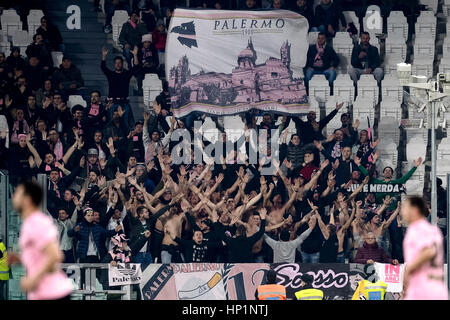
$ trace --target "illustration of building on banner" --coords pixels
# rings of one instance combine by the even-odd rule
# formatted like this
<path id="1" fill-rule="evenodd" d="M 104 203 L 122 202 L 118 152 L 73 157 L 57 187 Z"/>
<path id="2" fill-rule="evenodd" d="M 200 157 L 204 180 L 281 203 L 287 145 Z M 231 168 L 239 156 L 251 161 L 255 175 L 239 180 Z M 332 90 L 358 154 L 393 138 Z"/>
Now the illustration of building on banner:
<path id="1" fill-rule="evenodd" d="M 223 106 L 241 104 L 245 105 L 263 102 L 274 102 L 280 104 L 307 104 L 307 96 L 303 80 L 293 78 L 290 66 L 290 44 L 286 40 L 280 48 L 280 58 L 269 57 L 264 64 L 256 64 L 257 54 L 250 39 L 246 48 L 237 56 L 237 66 L 233 69 L 231 74 L 201 71 L 197 74 L 191 75 L 188 59 L 186 55 L 179 60 L 178 65 L 171 67 L 169 77 L 169 92 L 171 96 L 172 107 L 182 106 L 192 103 L 202 103 Z"/>

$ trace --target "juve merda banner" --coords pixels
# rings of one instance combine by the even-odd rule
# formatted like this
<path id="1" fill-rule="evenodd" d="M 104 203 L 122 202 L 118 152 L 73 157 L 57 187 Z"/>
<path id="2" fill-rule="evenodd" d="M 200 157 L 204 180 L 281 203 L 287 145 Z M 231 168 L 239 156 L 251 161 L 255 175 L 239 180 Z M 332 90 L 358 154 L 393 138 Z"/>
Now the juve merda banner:
<path id="1" fill-rule="evenodd" d="M 308 47 L 307 33 L 308 29 L 308 20 L 299 14 L 286 10 L 253 11 L 201 10 L 175 9 L 168 32 L 166 47 L 166 57 L 165 66 L 174 116 L 182 117 L 196 111 L 212 115 L 229 115 L 245 112 L 251 109 L 258 109 L 263 111 L 297 115 L 306 113 L 308 109 L 308 101 L 303 79 L 302 69 L 305 65 Z"/>
<path id="2" fill-rule="evenodd" d="M 277 273 L 277 283 L 286 287 L 288 299 L 295 299 L 295 292 L 301 290 L 301 276 L 306 273 L 314 277 L 313 287 L 322 290 L 326 300 L 350 300 L 359 283 L 363 278 L 373 282 L 380 278 L 388 284 L 387 300 L 397 300 L 401 298 L 403 267 L 381 264 L 377 264 L 377 268 L 373 265 L 351 264 L 309 264 L 287 263 L 270 264 L 266 263 L 239 264 L 221 263 L 186 263 L 184 264 L 150 264 L 142 273 L 142 279 L 140 283 L 141 295 L 144 300 L 254 300 L 257 287 L 263 283 L 267 272 L 272 267 Z M 383 271 L 377 275 L 377 269 Z"/>

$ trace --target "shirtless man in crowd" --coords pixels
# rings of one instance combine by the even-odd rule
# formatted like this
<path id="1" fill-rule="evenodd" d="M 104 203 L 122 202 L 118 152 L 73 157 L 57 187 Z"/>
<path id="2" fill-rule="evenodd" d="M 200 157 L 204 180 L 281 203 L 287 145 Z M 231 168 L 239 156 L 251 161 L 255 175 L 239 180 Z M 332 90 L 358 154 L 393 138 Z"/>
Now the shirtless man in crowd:
<path id="1" fill-rule="evenodd" d="M 161 263 L 166 264 L 173 262 L 184 262 L 180 252 L 178 250 L 178 243 L 172 240 L 171 234 L 177 237 L 181 238 L 182 228 L 183 224 L 186 220 L 186 215 L 182 211 L 180 206 L 178 202 L 180 201 L 184 194 L 178 194 L 174 199 L 175 204 L 171 206 L 167 213 L 159 218 L 164 227 L 164 236 L 162 241 L 161 252 Z"/>

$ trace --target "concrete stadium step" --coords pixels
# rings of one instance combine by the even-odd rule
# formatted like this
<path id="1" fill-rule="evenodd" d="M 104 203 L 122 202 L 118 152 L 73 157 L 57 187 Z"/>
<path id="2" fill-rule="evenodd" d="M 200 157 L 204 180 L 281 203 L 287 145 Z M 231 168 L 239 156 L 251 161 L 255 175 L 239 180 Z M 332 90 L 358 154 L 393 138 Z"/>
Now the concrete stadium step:
<path id="1" fill-rule="evenodd" d="M 65 45 L 67 53 L 97 53 L 101 52 L 101 46 L 84 46 L 81 44 L 71 43 L 69 43 Z"/>
<path id="2" fill-rule="evenodd" d="M 100 50 L 96 53 L 81 53 L 75 54 L 77 55 L 73 57 L 73 61 L 78 61 L 97 60 L 101 61 L 101 47 Z"/>
<path id="3" fill-rule="evenodd" d="M 48 14 L 54 19 L 64 18 L 67 19 L 72 13 L 66 13 L 67 5 L 64 9 L 60 10 L 48 10 Z M 98 18 L 98 14 L 97 12 L 89 11 L 91 10 L 89 9 L 93 7 L 86 8 L 84 10 L 80 7 L 81 18 L 84 19 L 96 19 Z"/>
<path id="4" fill-rule="evenodd" d="M 106 39 L 92 38 L 88 38 L 82 37 L 81 35 L 76 38 L 64 38 L 64 44 L 73 44 L 86 45 L 98 47 L 100 46 L 100 49 L 102 44 L 107 44 Z"/>
<path id="5" fill-rule="evenodd" d="M 84 30 L 75 30 L 71 31 L 65 31 L 61 32 L 61 35 L 64 40 L 64 42 L 71 39 L 86 39 L 86 34 Z M 88 38 L 94 40 L 100 41 L 104 41 L 107 39 L 105 33 L 104 34 L 101 30 L 96 32 L 92 31 L 89 31 L 89 33 Z"/>
<path id="6" fill-rule="evenodd" d="M 104 74 L 103 74 L 100 69 L 99 72 L 95 74 L 88 74 L 85 76 L 83 75 L 84 80 L 87 81 L 107 81 L 107 80 Z"/>
<path id="7" fill-rule="evenodd" d="M 96 75 L 100 74 L 101 75 L 106 79 L 106 78 L 103 74 L 100 68 L 100 63 L 94 63 L 96 64 L 89 68 L 92 70 L 90 70 L 85 66 L 81 66 L 79 67 L 77 66 L 80 71 L 82 74 L 84 79 L 90 79 L 94 78 L 97 79 Z"/>

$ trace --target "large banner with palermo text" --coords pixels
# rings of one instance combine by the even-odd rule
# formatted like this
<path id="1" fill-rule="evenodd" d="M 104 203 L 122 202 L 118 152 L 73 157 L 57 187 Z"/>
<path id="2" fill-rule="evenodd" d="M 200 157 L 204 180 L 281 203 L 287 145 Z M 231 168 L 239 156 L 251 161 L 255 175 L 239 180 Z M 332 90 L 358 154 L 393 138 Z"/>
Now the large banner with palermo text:
<path id="1" fill-rule="evenodd" d="M 384 264 L 369 265 L 353 264 L 297 264 L 293 263 L 265 264 L 238 264 L 204 263 L 188 263 L 186 264 L 172 264 L 168 265 L 154 264 L 149 265 L 142 273 L 142 280 L 140 286 L 143 300 L 254 300 L 257 287 L 264 283 L 266 273 L 271 268 L 277 272 L 277 283 L 286 287 L 288 299 L 295 299 L 295 292 L 300 290 L 301 278 L 302 274 L 307 273 L 314 277 L 313 287 L 324 291 L 325 300 L 350 300 L 360 280 L 366 279 L 372 282 L 380 279 L 388 284 L 388 292 L 385 299 L 396 300 L 401 299 L 403 267 Z"/>
<path id="2" fill-rule="evenodd" d="M 214 10 L 191 10 L 176 8 L 172 17 L 167 35 L 165 68 L 173 112 L 176 117 L 183 117 L 194 111 L 215 115 L 229 115 L 245 112 L 251 109 L 288 114 L 305 114 L 308 110 L 308 101 L 303 79 L 302 68 L 305 66 L 308 48 L 308 23 L 306 18 L 294 12 L 285 10 L 250 11 Z"/>

